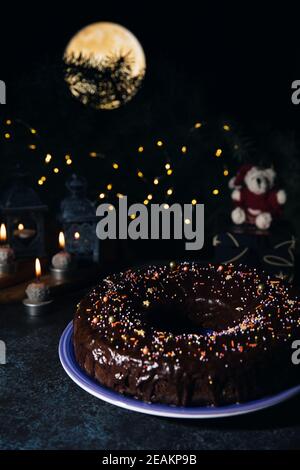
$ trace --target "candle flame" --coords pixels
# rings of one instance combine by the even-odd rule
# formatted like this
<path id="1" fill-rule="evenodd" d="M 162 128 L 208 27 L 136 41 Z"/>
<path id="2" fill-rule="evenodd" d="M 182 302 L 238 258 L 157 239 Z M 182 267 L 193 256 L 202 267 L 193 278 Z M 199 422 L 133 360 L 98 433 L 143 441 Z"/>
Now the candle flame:
<path id="1" fill-rule="evenodd" d="M 59 235 L 59 245 L 62 250 L 66 249 L 65 248 L 65 237 L 63 232 L 60 232 Z"/>
<path id="2" fill-rule="evenodd" d="M 40 278 L 41 274 L 41 266 L 39 258 L 36 258 L 35 263 L 35 269 L 36 277 L 39 278 Z"/>
<path id="3" fill-rule="evenodd" d="M 6 227 L 4 223 L 2 223 L 0 229 L 0 241 L 2 242 L 6 242 L 7 236 Z"/>
<path id="4" fill-rule="evenodd" d="M 79 232 L 75 232 L 74 234 L 74 238 L 78 240 L 80 237 L 80 233 Z"/>
<path id="5" fill-rule="evenodd" d="M 19 223 L 18 228 L 18 230 L 22 231 L 23 229 L 24 231 L 24 225 L 21 223 Z"/>

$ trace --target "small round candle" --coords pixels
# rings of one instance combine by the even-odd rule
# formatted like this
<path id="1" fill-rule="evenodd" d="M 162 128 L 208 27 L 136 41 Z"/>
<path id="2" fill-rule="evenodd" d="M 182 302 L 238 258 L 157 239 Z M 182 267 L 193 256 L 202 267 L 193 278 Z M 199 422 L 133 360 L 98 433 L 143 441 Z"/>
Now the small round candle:
<path id="1" fill-rule="evenodd" d="M 43 282 L 42 283 L 40 279 L 41 275 L 41 268 L 40 261 L 37 257 L 35 261 L 36 280 L 28 285 L 26 292 L 27 295 L 29 300 L 33 302 L 40 303 L 44 302 L 45 301 L 49 298 L 49 289 L 47 285 Z"/>
<path id="2" fill-rule="evenodd" d="M 7 235 L 6 228 L 5 224 L 1 224 L 0 231 L 0 240 L 1 244 L 0 249 L 0 264 L 3 265 L 7 265 L 13 262 L 14 260 L 14 252 L 12 248 L 8 245 L 6 243 L 7 239 Z"/>
<path id="3" fill-rule="evenodd" d="M 59 245 L 62 251 L 56 254 L 52 257 L 52 265 L 55 269 L 66 270 L 70 269 L 72 261 L 72 259 L 71 254 L 66 251 L 65 250 L 65 238 L 63 232 L 59 232 Z"/>

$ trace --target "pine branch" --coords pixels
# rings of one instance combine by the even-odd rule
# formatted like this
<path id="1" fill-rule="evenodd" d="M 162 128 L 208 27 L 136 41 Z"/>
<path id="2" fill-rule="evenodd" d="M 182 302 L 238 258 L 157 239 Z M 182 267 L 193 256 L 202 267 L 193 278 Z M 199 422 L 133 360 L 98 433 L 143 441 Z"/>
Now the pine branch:
<path id="1" fill-rule="evenodd" d="M 117 107 L 127 102 L 139 89 L 144 76 L 144 72 L 136 76 L 132 76 L 132 62 L 129 57 L 129 55 L 121 56 L 114 55 L 108 56 L 99 63 L 94 57 L 88 58 L 82 55 L 76 56 L 73 54 L 64 57 L 64 68 L 65 78 L 71 89 L 72 93 L 84 103 L 97 108 L 110 108 Z"/>

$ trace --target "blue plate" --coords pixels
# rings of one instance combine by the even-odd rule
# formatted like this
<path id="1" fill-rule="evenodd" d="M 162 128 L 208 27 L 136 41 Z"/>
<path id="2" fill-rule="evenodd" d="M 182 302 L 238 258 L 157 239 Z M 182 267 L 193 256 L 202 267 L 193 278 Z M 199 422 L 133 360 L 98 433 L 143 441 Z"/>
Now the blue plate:
<path id="1" fill-rule="evenodd" d="M 149 404 L 133 398 L 126 397 L 103 386 L 88 376 L 78 365 L 75 358 L 72 339 L 73 333 L 73 325 L 71 321 L 62 334 L 59 345 L 59 355 L 61 363 L 66 372 L 74 382 L 90 394 L 107 402 L 126 409 L 148 414 L 166 417 L 177 418 L 219 418 L 244 414 L 267 408 L 289 399 L 300 392 L 300 385 L 272 396 L 246 403 L 215 407 L 178 407 L 169 405 L 157 404 Z"/>

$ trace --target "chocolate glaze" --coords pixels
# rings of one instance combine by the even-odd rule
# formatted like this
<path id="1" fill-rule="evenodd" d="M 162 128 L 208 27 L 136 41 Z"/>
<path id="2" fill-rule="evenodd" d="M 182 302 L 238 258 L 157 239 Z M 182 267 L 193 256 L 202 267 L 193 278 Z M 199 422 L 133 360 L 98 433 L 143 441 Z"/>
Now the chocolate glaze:
<path id="1" fill-rule="evenodd" d="M 291 360 L 293 339 L 300 339 L 300 301 L 282 281 L 261 275 L 243 266 L 238 267 L 209 265 L 204 267 L 195 263 L 181 263 L 175 266 L 152 266 L 134 271 L 130 270 L 107 278 L 90 292 L 79 304 L 74 319 L 74 344 L 76 359 L 86 373 L 104 385 L 121 393 L 149 402 L 157 402 L 178 405 L 217 405 L 248 401 L 276 392 L 297 383 L 299 372 Z"/>

